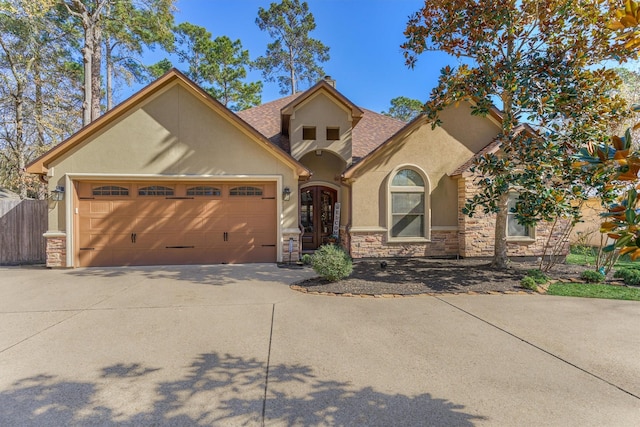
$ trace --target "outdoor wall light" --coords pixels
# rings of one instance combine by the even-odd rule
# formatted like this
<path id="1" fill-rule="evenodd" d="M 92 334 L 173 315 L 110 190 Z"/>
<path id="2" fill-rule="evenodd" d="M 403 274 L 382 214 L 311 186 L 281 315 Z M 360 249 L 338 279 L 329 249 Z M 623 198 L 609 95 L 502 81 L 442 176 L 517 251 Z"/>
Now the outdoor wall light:
<path id="1" fill-rule="evenodd" d="M 283 200 L 285 201 L 289 201 L 291 197 L 291 191 L 289 187 L 285 187 L 283 191 Z"/>
<path id="2" fill-rule="evenodd" d="M 55 190 L 52 191 L 50 197 L 52 200 L 57 202 L 60 201 L 64 200 L 65 190 L 66 189 L 62 186 L 56 186 Z"/>

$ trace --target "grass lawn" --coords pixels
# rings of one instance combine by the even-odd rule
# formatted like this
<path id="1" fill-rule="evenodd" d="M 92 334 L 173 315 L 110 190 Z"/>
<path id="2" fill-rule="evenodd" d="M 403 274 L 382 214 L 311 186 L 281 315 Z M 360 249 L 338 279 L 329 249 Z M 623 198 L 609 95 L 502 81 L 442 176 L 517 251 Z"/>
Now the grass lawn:
<path id="1" fill-rule="evenodd" d="M 548 295 L 567 296 L 594 298 L 616 299 L 623 300 L 633 300 L 640 301 L 640 288 L 628 288 L 628 287 L 598 284 L 565 283 L 556 283 L 549 286 L 547 293 Z"/>
<path id="2" fill-rule="evenodd" d="M 593 298 L 617 299 L 624 300 L 633 300 L 640 301 L 640 288 L 621 286 L 617 286 L 602 284 L 574 283 L 558 283 L 550 285 L 547 294 L 551 295 Z M 590 266 L 595 266 L 596 252 L 596 248 L 584 248 L 572 246 L 571 250 L 566 259 L 566 264 Z M 612 272 L 622 269 L 629 269 L 640 270 L 640 261 L 631 261 L 626 255 L 619 258 L 613 268 Z"/>

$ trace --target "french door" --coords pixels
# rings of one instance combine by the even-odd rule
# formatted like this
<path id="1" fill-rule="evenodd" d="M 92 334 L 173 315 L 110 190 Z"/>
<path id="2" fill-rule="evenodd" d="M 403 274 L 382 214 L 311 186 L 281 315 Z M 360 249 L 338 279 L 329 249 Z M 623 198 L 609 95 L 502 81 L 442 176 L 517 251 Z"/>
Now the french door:
<path id="1" fill-rule="evenodd" d="M 333 229 L 334 213 L 334 209 L 337 197 L 337 191 L 328 187 L 322 186 L 312 186 L 300 190 L 300 223 L 303 228 L 302 241 L 302 248 L 303 252 L 313 251 L 323 244 L 326 244 L 331 236 L 335 234 Z"/>

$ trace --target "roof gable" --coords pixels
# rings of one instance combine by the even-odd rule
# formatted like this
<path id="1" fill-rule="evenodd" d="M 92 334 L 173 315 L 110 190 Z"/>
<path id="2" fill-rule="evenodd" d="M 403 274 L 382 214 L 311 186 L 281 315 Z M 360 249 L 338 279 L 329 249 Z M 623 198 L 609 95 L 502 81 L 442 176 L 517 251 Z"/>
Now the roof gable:
<path id="1" fill-rule="evenodd" d="M 200 101 L 224 118 L 252 140 L 261 146 L 295 170 L 299 176 L 310 176 L 310 172 L 301 164 L 294 159 L 286 152 L 274 144 L 240 117 L 213 98 L 183 74 L 174 69 L 169 72 L 93 122 L 81 129 L 69 138 L 36 159 L 27 166 L 27 172 L 37 174 L 47 174 L 48 165 L 91 137 L 108 128 L 155 97 L 172 87 L 179 85 Z"/>

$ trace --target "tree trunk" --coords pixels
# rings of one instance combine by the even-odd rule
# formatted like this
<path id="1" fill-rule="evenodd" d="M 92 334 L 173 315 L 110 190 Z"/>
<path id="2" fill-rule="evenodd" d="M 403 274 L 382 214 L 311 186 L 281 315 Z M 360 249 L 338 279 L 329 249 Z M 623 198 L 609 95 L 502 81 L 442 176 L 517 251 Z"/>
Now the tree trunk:
<path id="1" fill-rule="evenodd" d="M 33 67 L 35 91 L 35 103 L 34 105 L 35 123 L 37 135 L 37 141 L 38 154 L 40 154 L 44 151 L 45 141 L 44 120 L 43 105 L 42 82 L 41 70 L 38 60 L 36 60 Z"/>
<path id="2" fill-rule="evenodd" d="M 107 112 L 113 108 L 113 89 L 112 85 L 113 73 L 112 50 L 111 41 L 108 35 L 105 39 L 105 52 L 106 74 L 106 92 Z"/>
<path id="3" fill-rule="evenodd" d="M 102 33 L 99 23 L 92 28 L 94 48 L 91 64 L 91 87 L 92 91 L 91 100 L 91 121 L 97 120 L 101 113 L 101 60 L 102 52 L 101 39 Z"/>
<path id="4" fill-rule="evenodd" d="M 296 88 L 297 84 L 296 83 L 295 64 L 295 60 L 293 56 L 293 52 L 290 48 L 289 50 L 290 56 L 289 62 L 290 60 L 289 67 L 290 71 L 291 89 L 291 94 L 295 94 L 296 92 Z"/>
<path id="5" fill-rule="evenodd" d="M 506 237 L 508 210 L 507 203 L 508 205 L 508 193 L 501 194 L 498 201 L 499 209 L 496 215 L 494 246 L 494 256 L 491 266 L 500 269 L 505 269 L 509 268 L 509 259 L 507 255 L 507 241 Z"/>
<path id="6" fill-rule="evenodd" d="M 83 125 L 86 126 L 91 122 L 91 116 L 92 96 L 93 92 L 92 85 L 92 60 L 94 55 L 93 32 L 91 28 L 85 26 L 84 31 L 85 31 L 84 44 L 82 51 L 83 55 L 84 75 L 84 98 L 82 106 L 83 110 Z"/>

